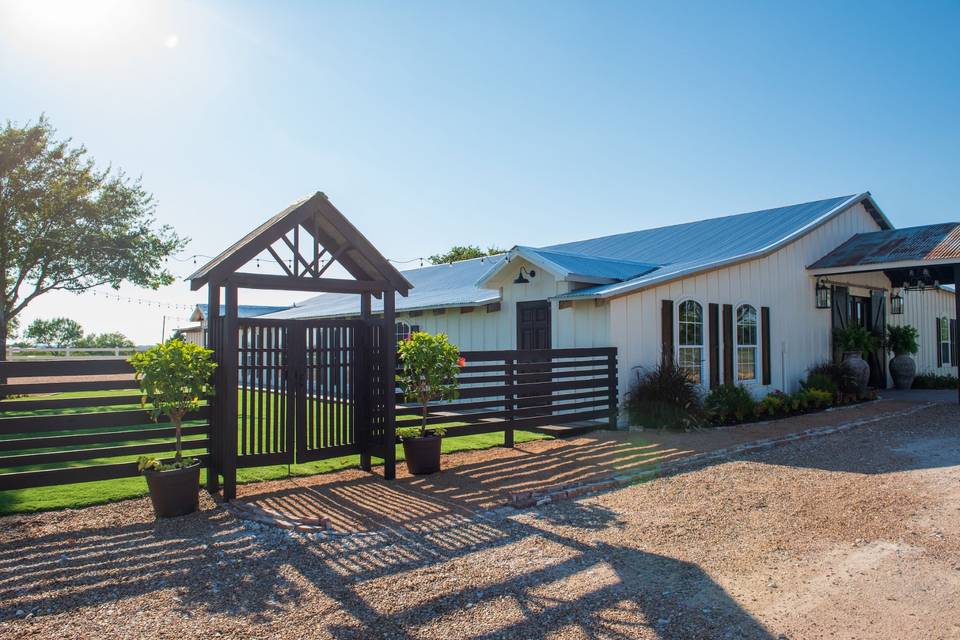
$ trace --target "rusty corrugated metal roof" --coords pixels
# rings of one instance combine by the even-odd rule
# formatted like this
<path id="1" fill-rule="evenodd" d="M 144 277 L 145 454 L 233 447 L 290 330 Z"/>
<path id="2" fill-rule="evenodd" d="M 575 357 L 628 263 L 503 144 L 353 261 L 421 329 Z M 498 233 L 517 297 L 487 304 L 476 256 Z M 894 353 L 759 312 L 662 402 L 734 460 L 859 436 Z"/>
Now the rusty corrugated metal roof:
<path id="1" fill-rule="evenodd" d="M 814 269 L 871 265 L 908 261 L 929 261 L 955 258 L 960 259 L 960 223 L 943 223 L 938 224 L 858 234 L 808 267 Z"/>

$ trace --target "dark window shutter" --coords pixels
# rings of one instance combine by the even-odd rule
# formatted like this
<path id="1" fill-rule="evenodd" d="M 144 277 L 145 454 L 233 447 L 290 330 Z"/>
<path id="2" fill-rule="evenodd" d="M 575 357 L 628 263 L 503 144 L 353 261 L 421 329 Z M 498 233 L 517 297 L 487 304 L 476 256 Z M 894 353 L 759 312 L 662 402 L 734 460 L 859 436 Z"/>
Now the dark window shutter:
<path id="1" fill-rule="evenodd" d="M 734 365 L 733 316 L 733 307 L 729 304 L 724 304 L 722 313 L 723 317 L 723 364 L 724 374 L 723 378 L 725 384 L 733 384 L 734 376 Z"/>
<path id="2" fill-rule="evenodd" d="M 840 329 L 846 327 L 849 315 L 849 307 L 848 288 L 834 285 L 832 288 L 832 330 Z M 833 337 L 833 331 L 831 331 L 831 338 L 830 338 L 834 356 L 834 360 L 838 362 L 841 358 L 842 354 Z"/>
<path id="3" fill-rule="evenodd" d="M 715 388 L 719 386 L 720 380 L 719 351 L 719 305 L 715 303 L 710 303 L 708 307 L 709 337 L 710 342 L 709 347 L 709 365 L 710 371 L 709 376 L 710 384 L 710 388 Z"/>
<path id="4" fill-rule="evenodd" d="M 771 369 L 771 346 L 770 311 L 769 307 L 761 307 L 761 339 L 762 385 L 770 385 L 772 380 Z"/>
<path id="5" fill-rule="evenodd" d="M 935 338 L 936 358 L 937 366 L 939 367 L 943 365 L 942 355 L 941 340 L 941 318 L 937 317 L 936 319 L 935 332 Z"/>
<path id="6" fill-rule="evenodd" d="M 950 323 L 951 356 L 951 363 L 954 367 L 958 365 L 958 355 L 957 332 L 957 320 L 951 318 Z"/>
<path id="7" fill-rule="evenodd" d="M 673 300 L 662 300 L 661 313 L 661 346 L 662 352 L 661 357 L 664 365 L 671 364 L 673 360 L 674 342 L 673 337 L 674 333 L 673 328 L 673 311 L 674 309 Z"/>
<path id="8" fill-rule="evenodd" d="M 410 328 L 410 332 L 412 333 L 419 332 L 420 330 L 420 326 L 418 325 L 412 325 Z"/>

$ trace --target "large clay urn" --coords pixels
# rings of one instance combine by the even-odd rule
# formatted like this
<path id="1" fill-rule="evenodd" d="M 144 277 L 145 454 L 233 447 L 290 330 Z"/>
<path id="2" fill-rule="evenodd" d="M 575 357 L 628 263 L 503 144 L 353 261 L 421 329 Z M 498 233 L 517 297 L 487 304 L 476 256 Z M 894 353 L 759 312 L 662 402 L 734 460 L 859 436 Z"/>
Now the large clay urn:
<path id="1" fill-rule="evenodd" d="M 866 392 L 870 377 L 870 366 L 862 357 L 862 353 L 857 351 L 852 351 L 843 353 L 843 359 L 854 373 L 858 384 L 858 389 L 861 394 Z"/>
<path id="2" fill-rule="evenodd" d="M 889 365 L 890 374 L 897 389 L 905 390 L 911 388 L 916 374 L 916 364 L 913 358 L 907 354 L 897 354 L 890 360 Z"/>

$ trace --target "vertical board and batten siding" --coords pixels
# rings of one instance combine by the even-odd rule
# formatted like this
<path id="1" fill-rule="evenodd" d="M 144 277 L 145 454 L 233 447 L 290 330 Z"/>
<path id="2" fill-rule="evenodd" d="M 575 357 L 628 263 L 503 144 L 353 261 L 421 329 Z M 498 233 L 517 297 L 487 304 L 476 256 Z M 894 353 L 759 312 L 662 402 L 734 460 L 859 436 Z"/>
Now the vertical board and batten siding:
<path id="1" fill-rule="evenodd" d="M 956 311 L 954 293 L 939 289 L 922 292 L 910 291 L 904 293 L 904 313 L 900 315 L 889 315 L 887 321 L 892 325 L 899 326 L 910 324 L 919 331 L 919 352 L 913 356 L 919 373 L 958 374 L 958 367 L 954 364 L 938 366 L 937 351 L 939 347 L 936 331 L 936 318 L 956 319 Z"/>
<path id="2" fill-rule="evenodd" d="M 513 259 L 501 278 L 491 285 L 501 288 L 502 298 L 499 311 L 487 311 L 487 304 L 478 304 L 470 313 L 463 313 L 460 308 L 447 308 L 443 314 L 437 314 L 431 309 L 424 310 L 419 316 L 398 311 L 397 320 L 431 333 L 445 333 L 453 344 L 466 351 L 507 350 L 516 348 L 516 310 L 518 301 L 551 300 L 551 347 L 556 348 L 589 348 L 609 346 L 609 307 L 605 304 L 598 305 L 593 300 L 576 302 L 570 307 L 560 310 L 558 301 L 551 298 L 569 291 L 569 282 L 559 282 L 548 272 L 522 259 Z M 537 275 L 527 284 L 514 284 L 513 280 L 521 267 L 528 271 L 535 270 Z"/>
<path id="3" fill-rule="evenodd" d="M 770 307 L 770 385 L 761 385 L 760 366 L 764 359 L 761 346 L 757 364 L 758 380 L 747 385 L 758 396 L 774 389 L 795 391 L 809 366 L 831 357 L 832 330 L 830 310 L 816 310 L 814 302 L 815 280 L 807 274 L 806 267 L 857 233 L 876 231 L 880 228 L 861 205 L 856 205 L 808 234 L 767 256 L 670 282 L 610 300 L 610 344 L 618 348 L 621 398 L 628 390 L 638 367 L 653 367 L 661 358 L 661 303 L 671 299 L 675 305 L 691 298 L 703 305 L 705 342 L 710 333 L 708 308 L 710 303 L 729 304 L 735 308 L 742 303 L 752 304 L 760 315 L 761 307 Z M 869 287 L 889 289 L 890 283 L 882 273 L 848 275 L 837 280 L 859 285 L 851 291 L 858 295 L 869 295 Z M 704 380 L 710 380 L 709 343 L 704 348 Z M 683 247 L 677 247 L 678 255 L 682 255 Z"/>

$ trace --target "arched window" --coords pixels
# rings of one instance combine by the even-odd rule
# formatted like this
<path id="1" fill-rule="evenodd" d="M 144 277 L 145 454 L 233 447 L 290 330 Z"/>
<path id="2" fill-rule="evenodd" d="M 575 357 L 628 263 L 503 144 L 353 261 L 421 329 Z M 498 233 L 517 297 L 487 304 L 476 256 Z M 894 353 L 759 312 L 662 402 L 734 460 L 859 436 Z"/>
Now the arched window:
<path id="1" fill-rule="evenodd" d="M 749 382 L 757 380 L 758 347 L 758 316 L 755 307 L 748 304 L 742 304 L 737 307 L 736 316 L 736 369 L 738 382 Z"/>
<path id="2" fill-rule="evenodd" d="M 402 321 L 398 321 L 395 326 L 396 341 L 399 342 L 406 340 L 410 337 L 411 331 L 410 325 Z"/>
<path id="3" fill-rule="evenodd" d="M 678 318 L 678 365 L 696 384 L 703 384 L 703 359 L 704 341 L 703 314 L 702 305 L 692 299 L 679 303 L 677 318 Z"/>

